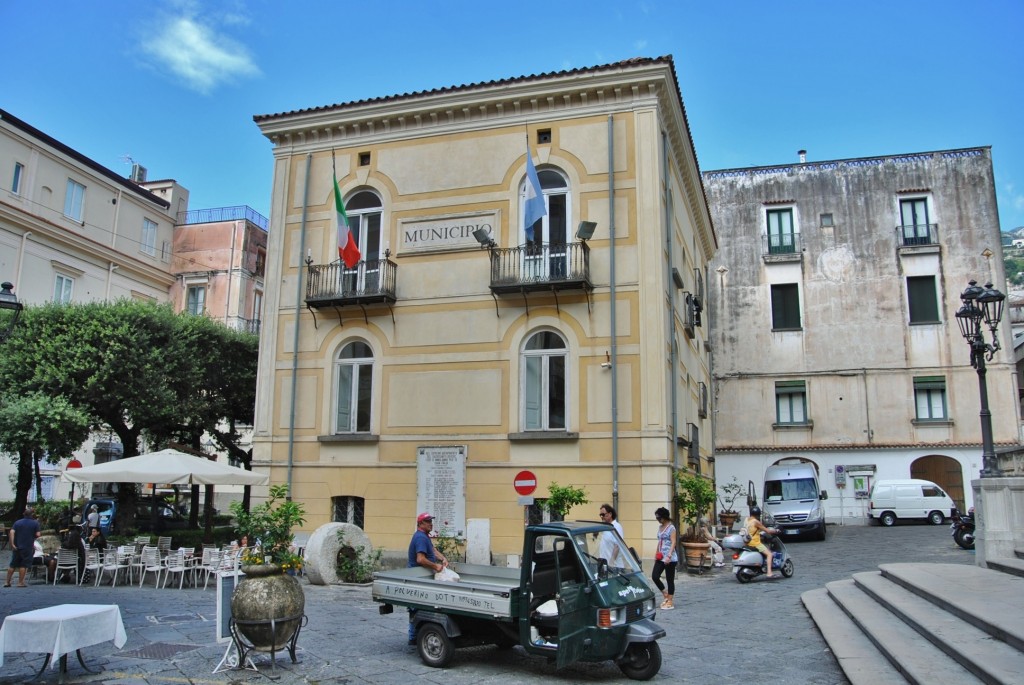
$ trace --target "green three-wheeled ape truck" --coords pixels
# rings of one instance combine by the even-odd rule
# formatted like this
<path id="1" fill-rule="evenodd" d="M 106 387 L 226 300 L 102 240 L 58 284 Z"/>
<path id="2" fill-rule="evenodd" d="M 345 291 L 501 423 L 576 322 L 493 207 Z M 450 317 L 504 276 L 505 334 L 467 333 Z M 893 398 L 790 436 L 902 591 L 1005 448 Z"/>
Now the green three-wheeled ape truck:
<path id="1" fill-rule="evenodd" d="M 381 602 L 380 613 L 391 613 L 395 604 L 414 610 L 410 620 L 415 624 L 418 651 L 425 664 L 436 667 L 447 666 L 456 647 L 489 644 L 508 648 L 519 643 L 529 653 L 552 658 L 559 668 L 578 661 L 614 660 L 626 676 L 639 680 L 651 679 L 660 669 L 661 655 L 657 642 L 666 632 L 655 623 L 655 595 L 636 560 L 610 525 L 590 522 L 557 522 L 526 527 L 520 570 L 469 564 L 452 565 L 462 578 L 457 582 L 438 581 L 428 569 L 420 567 L 375 573 L 372 591 L 373 600 Z M 598 557 L 602 533 L 610 533 L 613 539 L 611 559 Z"/>

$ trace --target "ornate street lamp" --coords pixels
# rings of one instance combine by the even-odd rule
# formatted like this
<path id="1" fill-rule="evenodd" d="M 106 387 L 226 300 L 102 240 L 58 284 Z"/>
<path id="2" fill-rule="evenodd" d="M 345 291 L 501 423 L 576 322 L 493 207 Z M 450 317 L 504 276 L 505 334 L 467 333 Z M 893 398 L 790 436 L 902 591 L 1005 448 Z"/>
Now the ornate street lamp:
<path id="1" fill-rule="evenodd" d="M 1002 476 L 995 453 L 993 439 L 991 414 L 988 403 L 986 372 L 986 361 L 991 361 L 997 351 L 1001 349 L 997 333 L 997 328 L 1001 320 L 1005 295 L 994 288 L 992 283 L 987 283 L 983 288 L 977 285 L 977 281 L 971 280 L 968 286 L 961 295 L 962 307 L 955 314 L 961 333 L 971 348 L 971 365 L 978 371 L 981 408 L 980 413 L 983 449 L 981 478 Z M 989 328 L 992 343 L 986 342 L 982 323 Z"/>
<path id="2" fill-rule="evenodd" d="M 6 340 L 12 332 L 18 320 L 23 309 L 23 306 L 12 291 L 13 284 L 9 282 L 3 282 L 0 286 L 0 342 Z"/>

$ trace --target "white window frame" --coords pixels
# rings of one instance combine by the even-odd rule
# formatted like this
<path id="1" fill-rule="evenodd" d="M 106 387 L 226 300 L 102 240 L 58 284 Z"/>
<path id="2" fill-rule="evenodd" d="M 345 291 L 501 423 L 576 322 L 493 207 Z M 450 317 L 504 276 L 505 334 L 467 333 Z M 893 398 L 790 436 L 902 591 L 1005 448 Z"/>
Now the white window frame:
<path id="1" fill-rule="evenodd" d="M 158 223 L 144 217 L 141 235 L 140 248 L 141 253 L 151 256 L 156 256 L 156 241 L 158 229 Z"/>
<path id="2" fill-rule="evenodd" d="M 67 304 L 72 302 L 75 278 L 64 273 L 58 272 L 55 274 L 53 302 L 60 304 Z"/>
<path id="3" fill-rule="evenodd" d="M 523 341 L 520 356 L 520 423 L 524 432 L 550 431 L 559 432 L 567 432 L 571 424 L 570 385 L 570 366 L 569 345 L 564 335 L 554 329 L 541 329 L 530 332 Z M 551 408 L 550 404 L 552 375 L 551 362 L 555 358 L 561 358 L 563 367 L 563 426 L 552 425 Z M 561 340 L 563 348 L 528 349 L 529 344 L 535 337 L 544 334 L 552 334 Z M 532 394 L 530 367 L 537 363 L 539 359 L 538 378 L 540 387 Z M 535 397 L 538 405 L 535 411 L 530 407 L 531 397 Z M 538 415 L 535 422 L 531 416 L 534 412 Z"/>
<path id="4" fill-rule="evenodd" d="M 807 386 L 806 382 L 785 381 L 775 383 L 776 424 L 780 426 L 799 426 L 809 424 L 808 417 Z M 796 408 L 798 408 L 800 416 L 797 416 Z"/>
<path id="5" fill-rule="evenodd" d="M 353 236 L 360 251 L 361 263 L 351 269 L 345 268 L 344 275 L 343 291 L 376 291 L 379 287 L 380 262 L 385 250 L 385 230 L 383 220 L 383 201 L 380 195 L 373 190 L 365 187 L 352 193 L 345 201 L 346 213 Z M 370 207 L 349 209 L 349 205 L 358 197 L 364 193 L 375 198 L 377 205 Z M 366 247 L 370 244 L 371 230 L 376 232 L 377 249 L 371 254 Z M 378 220 L 375 230 L 372 225 L 374 216 Z"/>
<path id="6" fill-rule="evenodd" d="M 901 233 L 900 244 L 914 244 L 913 242 L 907 243 L 907 239 L 926 238 L 931 242 L 936 242 L 936 237 L 931 235 L 931 227 L 938 224 L 934 216 L 934 207 L 930 194 L 897 195 L 896 212 Z M 926 217 L 925 215 L 925 223 L 904 224 L 904 203 L 924 201 Z M 921 230 L 924 226 L 925 236 L 920 236 Z M 907 233 L 908 227 L 912 229 L 911 234 Z"/>
<path id="7" fill-rule="evenodd" d="M 764 233 L 766 237 L 767 253 L 772 254 L 795 254 L 798 250 L 800 230 L 799 217 L 796 205 L 770 205 L 765 207 L 764 216 Z M 780 214 L 784 212 L 789 212 L 791 224 L 789 233 L 780 232 L 776 234 L 779 238 L 775 250 L 772 249 L 772 239 L 770 214 Z M 788 243 L 782 236 L 789 236 Z"/>
<path id="8" fill-rule="evenodd" d="M 915 419 L 920 422 L 943 422 L 948 420 L 947 389 L 945 381 L 929 377 L 914 378 Z"/>
<path id="9" fill-rule="evenodd" d="M 264 295 L 262 291 L 257 289 L 258 290 L 254 290 L 252 313 L 251 319 L 255 321 L 262 321 L 262 311 Z"/>
<path id="10" fill-rule="evenodd" d="M 11 192 L 16 195 L 21 195 L 21 192 L 24 181 L 24 177 L 25 165 L 19 162 L 15 162 L 14 165 Z"/>
<path id="11" fill-rule="evenodd" d="M 82 223 L 84 215 L 84 206 L 86 187 L 73 179 L 69 178 L 67 182 L 64 210 L 64 216 L 75 221 Z"/>
<path id="12" fill-rule="evenodd" d="M 334 359 L 333 405 L 332 418 L 335 434 L 367 434 L 372 432 L 373 419 L 372 415 L 375 377 L 375 360 L 372 347 L 367 341 L 360 339 L 350 339 L 343 344 Z M 358 424 L 360 409 L 359 388 L 363 373 L 370 373 L 370 393 L 366 401 L 370 406 L 366 408 L 368 420 L 363 427 Z M 349 345 L 362 344 L 369 348 L 371 356 L 342 358 Z M 348 420 L 344 423 L 341 415 L 342 405 L 343 382 L 347 382 Z"/>
<path id="13" fill-rule="evenodd" d="M 204 281 L 200 282 L 189 282 L 185 283 L 184 301 L 182 310 L 186 313 L 199 316 L 205 314 L 206 310 L 206 297 L 208 289 L 208 282 Z M 200 311 L 193 311 L 190 305 L 190 293 L 194 290 L 202 292 L 202 298 L 200 303 L 201 307 Z"/>
<path id="14" fill-rule="evenodd" d="M 537 248 L 532 252 L 527 245 L 525 219 L 526 190 L 528 181 L 525 174 L 519 189 L 519 214 L 521 218 L 518 233 L 520 244 L 528 247 L 524 252 L 523 276 L 544 279 L 568 273 L 569 245 L 573 241 L 572 224 L 573 211 L 572 202 L 572 187 L 567 175 L 558 168 L 548 166 L 537 170 L 538 178 L 548 178 L 551 173 L 560 178 L 564 185 L 559 187 L 545 187 L 545 180 L 541 180 L 541 192 L 545 205 L 545 215 L 541 218 L 540 239 L 531 243 Z M 565 248 L 561 251 L 552 251 L 550 238 L 551 228 L 550 224 L 552 216 L 551 201 L 553 196 L 564 196 L 565 210 Z M 556 243 L 556 250 L 561 250 L 562 243 Z"/>

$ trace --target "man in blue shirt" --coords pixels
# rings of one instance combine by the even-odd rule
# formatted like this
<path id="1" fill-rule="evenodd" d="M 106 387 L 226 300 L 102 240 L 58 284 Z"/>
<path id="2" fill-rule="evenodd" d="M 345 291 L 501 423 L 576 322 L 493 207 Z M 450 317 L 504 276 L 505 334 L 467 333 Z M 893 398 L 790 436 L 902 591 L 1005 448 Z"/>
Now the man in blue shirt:
<path id="1" fill-rule="evenodd" d="M 433 529 L 433 517 L 428 513 L 421 513 L 417 518 L 417 528 L 412 537 L 408 551 L 408 567 L 413 568 L 419 566 L 426 568 L 435 573 L 441 571 L 449 562 L 442 553 L 436 550 L 430 537 L 430 533 Z M 408 632 L 409 645 L 415 644 L 416 630 L 413 622 L 414 610 L 410 609 L 409 614 L 410 621 Z"/>
<path id="2" fill-rule="evenodd" d="M 18 587 L 27 587 L 25 580 L 28 567 L 32 565 L 34 560 L 34 542 L 40 535 L 40 526 L 34 517 L 34 510 L 30 507 L 26 507 L 22 518 L 15 522 L 10 530 L 10 545 L 12 552 L 12 556 L 6 579 L 5 587 L 11 587 L 11 583 L 15 569 L 19 571 L 19 582 Z"/>

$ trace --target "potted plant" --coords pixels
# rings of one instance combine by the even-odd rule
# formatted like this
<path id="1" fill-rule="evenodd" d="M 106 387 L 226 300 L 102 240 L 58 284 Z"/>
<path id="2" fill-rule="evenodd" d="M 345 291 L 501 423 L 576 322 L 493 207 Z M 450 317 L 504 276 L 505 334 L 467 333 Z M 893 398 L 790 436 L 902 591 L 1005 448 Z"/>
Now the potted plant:
<path id="1" fill-rule="evenodd" d="M 714 503 L 716 498 L 715 490 L 710 480 L 698 475 L 691 475 L 681 471 L 676 473 L 676 501 L 681 523 L 686 523 L 686 529 L 680 536 L 686 560 L 687 566 L 696 567 L 702 564 L 701 558 L 709 559 L 709 546 L 698 525 L 699 521 Z"/>
<path id="2" fill-rule="evenodd" d="M 589 503 L 585 490 L 571 486 L 560 486 L 556 482 L 552 481 L 549 487 L 549 497 L 544 505 L 555 520 L 563 520 L 573 506 Z"/>
<path id="3" fill-rule="evenodd" d="M 240 559 L 241 569 L 245 576 L 235 589 L 231 601 L 232 617 L 239 632 L 258 649 L 278 650 L 286 646 L 298 629 L 304 613 L 304 594 L 298 579 L 286 572 L 301 568 L 303 559 L 294 552 L 292 528 L 305 522 L 304 506 L 288 498 L 287 485 L 271 485 L 267 501 L 253 507 L 247 512 L 239 501 L 232 502 L 230 508 L 234 516 L 239 537 L 246 536 L 250 543 Z"/>
<path id="4" fill-rule="evenodd" d="M 732 526 L 739 517 L 739 512 L 734 509 L 735 502 L 744 494 L 744 489 L 735 476 L 733 476 L 731 481 L 720 485 L 718 489 L 719 493 L 718 497 L 718 501 L 721 505 L 722 509 L 718 514 L 721 525 L 725 526 L 731 530 Z"/>

